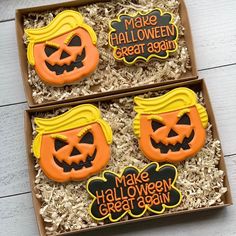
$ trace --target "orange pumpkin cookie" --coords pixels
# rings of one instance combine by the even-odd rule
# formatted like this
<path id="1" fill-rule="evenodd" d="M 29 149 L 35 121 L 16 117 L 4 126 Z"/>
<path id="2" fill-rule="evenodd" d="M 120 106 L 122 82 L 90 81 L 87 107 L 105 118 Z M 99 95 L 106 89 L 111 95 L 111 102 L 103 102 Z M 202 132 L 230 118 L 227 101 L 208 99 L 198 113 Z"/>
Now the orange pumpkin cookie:
<path id="1" fill-rule="evenodd" d="M 83 22 L 83 19 L 80 13 L 72 10 L 65 10 L 57 15 L 54 20 L 44 27 L 35 29 L 26 29 L 25 31 L 29 43 L 27 49 L 27 56 L 29 63 L 35 67 L 37 73 L 42 81 L 50 85 L 57 86 L 62 86 L 68 84 L 74 83 L 90 75 L 95 70 L 99 60 L 99 54 L 96 46 L 97 38 L 95 33 L 91 27 Z"/>
<path id="2" fill-rule="evenodd" d="M 133 126 L 135 134 L 138 136 L 140 148 L 145 156 L 152 161 L 165 162 L 176 162 L 181 161 L 196 154 L 205 143 L 206 133 L 205 128 L 207 127 L 208 119 L 207 113 L 204 107 L 197 102 L 196 94 L 191 90 L 187 88 L 181 87 L 172 90 L 163 96 L 152 98 L 148 98 L 146 99 L 138 97 L 133 98 L 136 105 L 134 110 L 138 113 L 134 120 Z"/>
<path id="3" fill-rule="evenodd" d="M 85 104 L 73 108 L 61 115 L 51 118 L 35 118 L 35 122 L 37 126 L 36 130 L 38 133 L 33 142 L 33 151 L 35 156 L 39 159 L 39 163 L 43 171 L 47 177 L 58 182 L 64 182 L 72 180 L 79 181 L 97 173 L 106 166 L 110 157 L 110 145 L 112 141 L 112 132 L 110 126 L 101 118 L 100 111 L 94 106 L 89 104 Z"/>

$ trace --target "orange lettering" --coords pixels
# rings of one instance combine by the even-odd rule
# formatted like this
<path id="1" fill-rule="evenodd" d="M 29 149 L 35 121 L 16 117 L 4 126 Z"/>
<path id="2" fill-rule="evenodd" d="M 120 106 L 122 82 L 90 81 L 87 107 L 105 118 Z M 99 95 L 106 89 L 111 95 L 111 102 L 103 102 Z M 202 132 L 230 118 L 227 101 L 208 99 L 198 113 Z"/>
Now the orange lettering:
<path id="1" fill-rule="evenodd" d="M 163 202 L 165 203 L 169 203 L 170 201 L 170 192 L 166 192 L 168 193 L 166 194 L 163 193 Z"/>
<path id="2" fill-rule="evenodd" d="M 123 204 L 122 208 L 123 206 L 123 210 L 127 211 L 131 210 L 130 209 L 129 201 L 128 200 L 124 200 L 126 201 L 123 201 L 122 206 Z"/>
<path id="3" fill-rule="evenodd" d="M 96 191 L 96 199 L 98 204 L 100 204 L 100 198 L 102 203 L 103 202 L 105 201 L 105 198 L 103 190 L 101 192 L 101 195 L 98 194 L 98 191 Z"/>
<path id="4" fill-rule="evenodd" d="M 132 18 L 130 20 L 126 19 L 125 18 L 124 24 L 125 22 L 125 29 L 128 30 L 128 26 L 131 25 L 132 25 L 132 28 L 134 28 L 134 22 Z"/>
<path id="5" fill-rule="evenodd" d="M 160 30 L 159 32 L 160 27 L 155 27 L 154 29 L 155 35 L 156 40 L 157 39 L 161 37 L 160 34 Z"/>
<path id="6" fill-rule="evenodd" d="M 119 201 L 117 202 L 116 202 L 114 207 L 115 207 L 116 212 L 118 212 L 122 211 L 122 203 L 123 202 Z"/>
<path id="7" fill-rule="evenodd" d="M 166 37 L 167 36 L 166 31 L 166 26 L 162 26 L 160 27 L 161 35 L 162 37 Z"/>
<path id="8" fill-rule="evenodd" d="M 149 184 L 147 184 L 144 186 L 143 184 L 139 186 L 135 186 L 137 187 L 137 190 L 140 196 L 144 194 L 145 195 L 149 194 L 148 193 L 148 190 L 147 185 Z"/>
<path id="9" fill-rule="evenodd" d="M 137 36 L 140 41 L 143 41 L 145 38 L 145 34 L 143 29 L 139 29 L 137 32 Z"/>
<path id="10" fill-rule="evenodd" d="M 156 191 L 159 193 L 163 192 L 163 188 L 162 185 L 163 187 L 163 182 L 161 181 L 157 181 L 155 185 Z"/>
<path id="11" fill-rule="evenodd" d="M 136 19 L 135 17 L 135 27 L 137 28 L 141 28 L 143 24 L 142 23 L 142 18 L 141 17 L 137 17 Z"/>
<path id="12" fill-rule="evenodd" d="M 122 178 L 116 177 L 115 178 L 116 187 L 120 186 L 118 185 L 121 184 L 122 186 L 122 183 L 125 187 L 126 185 L 125 180 L 125 176 L 120 177 Z"/>
<path id="13" fill-rule="evenodd" d="M 148 186 L 148 191 L 150 194 L 154 194 L 155 192 L 155 183 L 149 183 Z"/>
<path id="14" fill-rule="evenodd" d="M 152 38 L 153 40 L 155 37 L 155 33 L 154 28 L 150 29 L 145 29 L 144 32 L 146 39 Z"/>
<path id="15" fill-rule="evenodd" d="M 164 192 L 167 192 L 171 190 L 171 177 L 170 179 L 169 177 L 168 182 L 165 180 L 163 180 Z"/>
<path id="16" fill-rule="evenodd" d="M 167 28 L 166 31 L 167 31 L 167 35 L 170 36 L 170 35 L 173 36 L 175 35 L 175 26 L 173 25 L 165 27 Z"/>
<path id="17" fill-rule="evenodd" d="M 118 39 L 118 37 L 116 33 L 112 33 L 111 35 L 110 33 L 110 39 L 111 45 L 115 46 L 119 44 Z"/>
<path id="18" fill-rule="evenodd" d="M 114 212 L 115 212 L 114 205 L 114 203 L 107 203 L 107 209 L 109 213 Z"/>
<path id="19" fill-rule="evenodd" d="M 141 174 L 141 178 L 143 182 L 149 182 L 150 178 L 149 177 L 149 173 L 147 172 L 142 172 Z"/>
<path id="20" fill-rule="evenodd" d="M 102 216 L 104 216 L 108 214 L 108 211 L 106 207 L 106 204 L 102 204 L 100 205 L 99 206 L 99 211 Z"/>
<path id="21" fill-rule="evenodd" d="M 119 33 L 118 39 L 119 37 L 119 44 L 124 43 L 125 44 L 126 43 L 126 39 L 124 33 L 120 32 L 122 33 Z"/>
<path id="22" fill-rule="evenodd" d="M 131 198 L 135 197 L 136 193 L 136 188 L 133 186 L 129 186 L 127 190 L 127 193 L 130 198 Z"/>
<path id="23" fill-rule="evenodd" d="M 157 23 L 157 16 L 153 15 L 152 16 L 151 14 L 150 18 L 149 22 L 150 20 L 150 25 L 155 26 Z"/>

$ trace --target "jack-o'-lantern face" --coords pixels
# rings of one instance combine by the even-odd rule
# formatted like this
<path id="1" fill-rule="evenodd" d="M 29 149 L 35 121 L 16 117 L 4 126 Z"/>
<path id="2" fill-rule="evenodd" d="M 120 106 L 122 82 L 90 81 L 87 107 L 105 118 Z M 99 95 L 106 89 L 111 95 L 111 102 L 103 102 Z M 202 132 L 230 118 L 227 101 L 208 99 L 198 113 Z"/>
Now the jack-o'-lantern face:
<path id="1" fill-rule="evenodd" d="M 155 115 L 141 115 L 140 124 L 140 139 L 139 141 L 140 147 L 144 154 L 154 161 L 179 161 L 183 160 L 187 157 L 193 156 L 205 143 L 205 139 L 206 133 L 203 127 L 199 116 L 196 107 L 190 107 L 186 113 L 182 113 L 181 110 Z"/>
<path id="2" fill-rule="evenodd" d="M 83 18 L 78 12 L 67 10 L 57 15 L 53 21 L 48 26 L 37 29 L 31 29 L 25 30 L 30 42 L 28 46 L 27 56 L 30 64 L 34 65 L 37 73 L 42 81 L 50 85 L 61 86 L 74 83 L 90 75 L 95 70 L 99 60 L 99 54 L 96 45 L 96 35 L 92 28 L 83 22 Z M 33 38 L 31 42 L 30 38 Z"/>
<path id="3" fill-rule="evenodd" d="M 110 150 L 105 137 L 101 128 L 99 124 L 93 123 L 95 124 L 89 125 L 89 126 L 53 134 L 43 135 L 42 139 L 41 150 L 40 165 L 46 175 L 53 179 L 55 179 L 60 182 L 70 180 L 81 180 L 86 178 L 100 171 L 107 163 L 109 159 L 110 155 Z"/>
<path id="4" fill-rule="evenodd" d="M 39 164 L 45 175 L 52 180 L 59 182 L 64 182 L 72 180 L 76 181 L 80 181 L 85 179 L 92 175 L 96 174 L 104 168 L 110 159 L 110 145 L 112 141 L 112 132 L 108 123 L 102 119 L 99 109 L 91 104 L 84 104 L 72 108 L 63 114 L 50 118 L 35 118 L 34 121 L 35 121 L 37 134 L 33 142 L 33 150 L 34 154 L 39 160 Z"/>
<path id="5" fill-rule="evenodd" d="M 40 43 L 35 45 L 34 49 L 35 61 L 35 68 L 39 76 L 47 83 L 55 85 L 59 85 L 68 84 L 72 83 L 89 75 L 96 67 L 98 63 L 99 57 L 97 48 L 93 44 L 90 36 L 88 32 L 82 28 L 78 28 L 78 29 L 53 39 L 47 42 Z"/>
<path id="6" fill-rule="evenodd" d="M 145 98 L 135 97 L 135 102 L 137 105 L 135 109 L 138 113 L 135 118 L 134 123 L 134 132 L 140 138 L 138 139 L 140 148 L 144 155 L 149 159 L 153 161 L 164 162 L 178 162 L 195 155 L 205 143 L 206 133 L 205 128 L 207 127 L 208 117 L 205 108 L 197 102 L 196 94 L 192 90 L 185 88 L 177 88 L 160 97 L 143 99 Z"/>

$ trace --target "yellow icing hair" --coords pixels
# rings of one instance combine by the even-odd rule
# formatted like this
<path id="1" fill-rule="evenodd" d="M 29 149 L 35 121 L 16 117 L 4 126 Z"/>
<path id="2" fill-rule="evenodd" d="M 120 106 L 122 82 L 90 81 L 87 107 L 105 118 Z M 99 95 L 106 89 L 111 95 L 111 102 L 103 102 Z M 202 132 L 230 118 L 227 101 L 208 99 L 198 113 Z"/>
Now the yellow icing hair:
<path id="1" fill-rule="evenodd" d="M 33 149 L 34 155 L 38 158 L 40 158 L 40 151 L 41 145 L 42 135 L 47 134 L 65 131 L 79 127 L 91 124 L 96 122 L 100 124 L 109 145 L 112 141 L 112 132 L 111 128 L 108 123 L 101 118 L 100 110 L 96 107 L 90 104 L 84 104 L 75 107 L 64 113 L 58 116 L 51 118 L 35 118 L 34 121 L 37 126 L 36 131 L 38 133 L 33 142 Z"/>
<path id="2" fill-rule="evenodd" d="M 139 138 L 140 132 L 140 115 L 143 114 L 158 114 L 172 111 L 177 110 L 185 109 L 192 106 L 196 106 L 203 126 L 205 129 L 207 126 L 208 120 L 208 116 L 205 108 L 197 102 L 197 97 L 195 93 L 191 90 L 187 88 L 182 87 L 171 90 L 170 92 L 169 92 L 161 96 L 153 98 L 146 98 L 136 97 L 135 96 L 134 101 L 136 105 L 133 109 L 138 113 L 134 119 L 133 126 L 134 132 Z"/>
<path id="3" fill-rule="evenodd" d="M 59 36 L 70 31 L 79 27 L 83 28 L 84 29 L 89 33 L 92 40 L 93 44 L 96 44 L 97 40 L 96 34 L 95 34 L 94 30 L 90 26 L 83 22 L 83 18 L 81 14 L 79 12 L 71 10 L 64 10 L 64 11 L 58 14 L 47 26 L 39 28 L 33 29 L 26 29 L 25 32 L 27 36 L 27 38 L 29 42 L 27 49 L 27 56 L 28 60 L 31 65 L 34 65 L 35 63 L 33 52 L 34 43 L 35 44 L 40 43 L 51 39 Z"/>

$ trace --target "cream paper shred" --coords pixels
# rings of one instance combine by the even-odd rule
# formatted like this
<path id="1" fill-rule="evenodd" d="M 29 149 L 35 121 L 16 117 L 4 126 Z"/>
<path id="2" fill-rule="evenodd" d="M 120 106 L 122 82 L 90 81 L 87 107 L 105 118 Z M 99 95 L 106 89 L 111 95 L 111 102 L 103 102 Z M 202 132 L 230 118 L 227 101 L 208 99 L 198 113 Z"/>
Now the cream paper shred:
<path id="1" fill-rule="evenodd" d="M 75 84 L 62 87 L 54 87 L 46 85 L 40 80 L 33 67 L 28 64 L 28 81 L 32 89 L 32 96 L 36 104 L 40 104 L 51 101 L 61 101 L 70 98 L 103 92 L 116 90 L 155 83 L 163 81 L 178 80 L 182 74 L 192 69 L 188 51 L 184 37 L 184 27 L 182 26 L 180 16 L 178 11 L 179 1 L 175 0 L 120 0 L 118 1 L 114 0 L 109 2 L 93 4 L 71 9 L 77 10 L 83 15 L 85 22 L 91 26 L 96 33 L 98 40 L 97 46 L 100 54 L 100 59 L 99 64 L 96 70 L 91 76 Z M 121 62 L 118 62 L 113 58 L 112 51 L 108 44 L 108 34 L 109 30 L 108 23 L 111 19 L 116 19 L 118 14 L 125 13 L 133 14 L 137 11 L 147 11 L 155 8 L 158 7 L 165 11 L 171 12 L 175 18 L 175 23 L 179 29 L 179 38 L 178 42 L 179 46 L 177 52 L 173 53 L 168 59 L 162 61 L 152 60 L 148 63 L 142 62 L 138 62 L 132 66 L 128 66 Z M 30 13 L 24 16 L 24 28 L 37 28 L 45 26 L 54 19 L 56 15 L 66 8 L 60 8 L 59 10 L 43 12 L 41 14 L 35 13 Z M 26 47 L 27 45 L 26 34 L 24 40 Z"/>
<path id="2" fill-rule="evenodd" d="M 195 156 L 175 165 L 178 170 L 178 176 L 176 184 L 183 196 L 182 202 L 178 207 L 164 211 L 164 214 L 171 212 L 183 210 L 187 210 L 223 204 L 222 197 L 227 190 L 223 185 L 224 171 L 217 169 L 221 155 L 221 148 L 219 140 L 214 140 L 212 136 L 212 127 L 210 122 L 206 131 L 207 137 L 205 145 Z M 90 217 L 88 210 L 91 199 L 86 190 L 86 181 L 81 182 L 57 183 L 48 179 L 43 173 L 38 164 L 35 167 L 37 171 L 35 191 L 36 196 L 41 202 L 41 206 L 40 213 L 46 224 L 46 229 L 47 235 L 54 235 L 58 233 L 67 232 L 80 229 L 94 227 L 108 223 L 107 221 L 97 222 Z M 97 104 L 102 113 L 102 117 L 111 125 L 113 133 L 113 142 L 111 145 L 111 160 L 105 169 L 120 173 L 127 166 L 132 165 L 142 169 L 149 161 L 143 155 L 139 149 L 137 139 L 133 132 L 132 125 L 133 119 L 136 113 L 133 110 L 133 97 L 126 97 L 114 100 Z M 72 107 L 56 109 L 52 112 L 34 114 L 32 118 L 33 136 L 36 136 L 34 117 L 52 117 L 61 114 Z M 160 96 L 168 91 L 159 91 L 161 92 L 149 93 L 142 96 L 147 97 Z M 203 98 L 201 93 L 197 93 L 199 102 L 204 106 Z M 121 221 L 127 220 L 130 218 L 126 215 Z M 146 212 L 144 216 L 151 213 Z"/>

